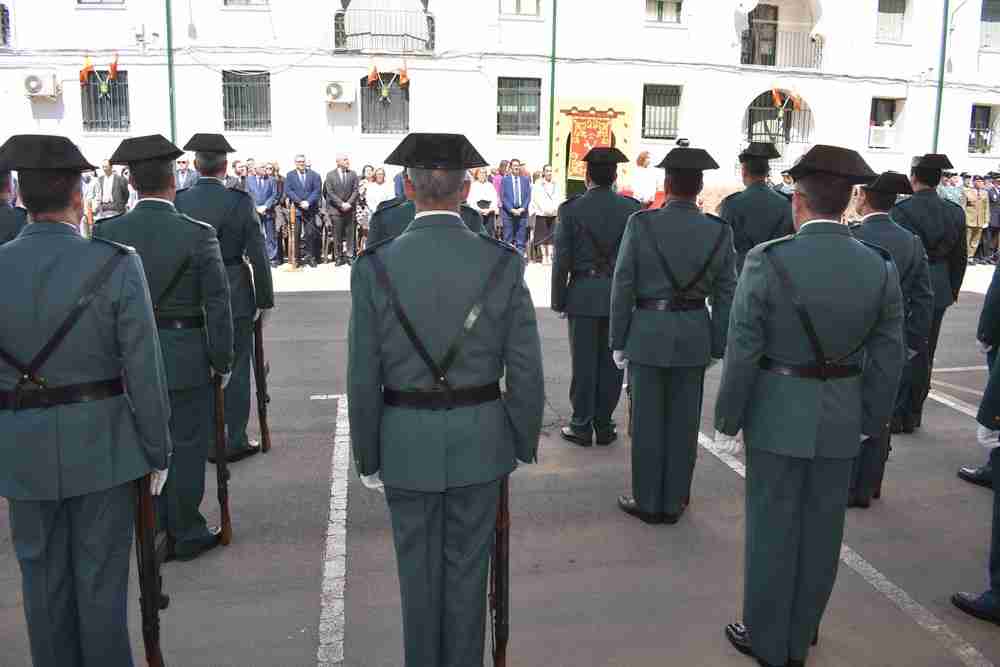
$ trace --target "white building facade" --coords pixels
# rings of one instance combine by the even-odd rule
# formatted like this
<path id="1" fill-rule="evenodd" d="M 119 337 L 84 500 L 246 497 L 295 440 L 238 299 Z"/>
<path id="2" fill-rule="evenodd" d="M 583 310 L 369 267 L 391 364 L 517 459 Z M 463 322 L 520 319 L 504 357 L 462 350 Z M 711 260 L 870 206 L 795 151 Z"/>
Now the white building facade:
<path id="1" fill-rule="evenodd" d="M 775 141 L 788 165 L 812 143 L 832 143 L 858 149 L 876 170 L 907 170 L 910 156 L 932 150 L 944 0 L 593 0 L 172 0 L 175 124 L 179 144 L 196 132 L 224 132 L 243 158 L 278 161 L 289 171 L 294 154 L 306 153 L 320 172 L 332 167 L 336 153 L 348 152 L 355 166 L 380 163 L 408 130 L 465 132 L 491 163 L 517 156 L 535 169 L 550 161 L 562 177 L 576 174 L 574 162 L 587 144 L 613 142 L 632 158 L 647 149 L 656 163 L 682 136 L 710 151 L 723 166 L 710 180 L 733 181 L 738 150 L 750 140 Z M 4 112 L 2 138 L 15 133 L 60 133 L 75 139 L 93 162 L 109 155 L 123 137 L 157 132 L 170 136 L 171 123 L 165 0 L 8 0 L 1 2 L 0 91 Z M 960 169 L 980 173 L 1000 169 L 1000 0 L 952 0 L 939 146 Z"/>

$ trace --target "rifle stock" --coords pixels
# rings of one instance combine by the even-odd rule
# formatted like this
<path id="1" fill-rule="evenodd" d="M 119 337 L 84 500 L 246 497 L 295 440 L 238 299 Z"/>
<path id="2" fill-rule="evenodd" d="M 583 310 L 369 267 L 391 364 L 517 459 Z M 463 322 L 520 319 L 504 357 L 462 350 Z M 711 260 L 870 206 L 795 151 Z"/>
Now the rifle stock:
<path id="1" fill-rule="evenodd" d="M 87 234 L 88 238 L 93 236 L 94 220 L 94 214 L 93 207 L 92 203 L 88 200 L 86 204 L 85 218 L 86 220 Z"/>
<path id="2" fill-rule="evenodd" d="M 509 476 L 505 476 L 501 483 L 494 542 L 494 548 L 491 560 L 489 601 L 492 617 L 494 645 L 493 650 L 493 663 L 495 667 L 506 667 L 506 656 L 510 630 L 509 616 L 510 606 L 509 530 L 510 526 L 509 499 Z"/>
<path id="3" fill-rule="evenodd" d="M 229 505 L 229 483 L 230 475 L 227 462 L 226 447 L 225 412 L 224 392 L 221 376 L 215 376 L 214 381 L 215 407 L 216 411 L 215 418 L 215 443 L 217 486 L 217 495 L 220 507 L 221 523 L 221 532 L 220 541 L 222 545 L 230 545 L 232 538 L 232 524 Z"/>
<path id="4" fill-rule="evenodd" d="M 155 519 L 153 498 L 151 494 L 151 481 L 148 475 L 135 481 L 137 493 L 136 518 L 136 553 L 138 576 L 140 591 L 140 606 L 142 621 L 142 632 L 148 667 L 165 667 L 160 644 L 159 612 L 168 606 L 169 598 L 162 594 L 162 581 L 159 569 L 159 563 L 154 542 L 155 536 Z"/>
<path id="5" fill-rule="evenodd" d="M 264 356 L 263 335 L 263 326 L 262 317 L 258 317 L 254 325 L 254 374 L 256 391 L 258 418 L 261 437 L 261 446 L 262 452 L 267 453 L 271 448 L 271 442 L 267 412 L 270 399 L 267 388 L 267 377 L 270 371 Z"/>

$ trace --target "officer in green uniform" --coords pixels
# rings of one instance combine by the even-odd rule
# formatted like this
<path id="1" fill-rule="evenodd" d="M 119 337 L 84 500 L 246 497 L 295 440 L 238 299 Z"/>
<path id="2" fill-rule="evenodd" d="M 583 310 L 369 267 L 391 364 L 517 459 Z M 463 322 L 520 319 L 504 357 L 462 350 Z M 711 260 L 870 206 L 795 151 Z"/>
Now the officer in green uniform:
<path id="1" fill-rule="evenodd" d="M 695 201 L 703 186 L 703 170 L 719 168 L 715 160 L 703 149 L 684 147 L 673 149 L 658 167 L 667 171 L 665 183 L 666 204 L 663 208 L 636 213 L 629 220 L 621 246 L 612 285 L 610 342 L 616 364 L 623 369 L 627 360 L 633 397 L 632 496 L 620 496 L 618 505 L 624 511 L 648 523 L 676 523 L 688 503 L 698 444 L 705 370 L 712 360 L 724 356 L 730 308 L 736 284 L 733 232 L 720 218 L 701 213 Z M 712 313 L 707 311 L 705 299 L 710 298 Z"/>
<path id="2" fill-rule="evenodd" d="M 618 438 L 612 415 L 620 398 L 623 374 L 614 364 L 609 341 L 609 325 L 612 277 L 628 218 L 642 208 L 638 200 L 616 194 L 612 189 L 617 177 L 617 164 L 629 161 L 617 148 L 593 148 L 584 158 L 587 165 L 585 193 L 564 202 L 559 209 L 559 223 L 554 234 L 555 256 L 552 272 L 551 308 L 567 317 L 572 367 L 570 393 L 572 416 L 570 424 L 561 429 L 562 437 L 575 445 L 591 447 L 595 436 L 598 445 L 610 445 Z"/>
<path id="3" fill-rule="evenodd" d="M 22 575 L 22 594 L 34 667 L 132 667 L 127 608 L 131 545 L 136 511 L 136 480 L 153 472 L 153 494 L 159 493 L 166 478 L 171 450 L 167 385 L 150 298 L 141 261 L 131 249 L 107 241 L 82 239 L 77 228 L 84 209 L 79 173 L 93 169 L 68 139 L 55 136 L 19 135 L 0 146 L 0 170 L 19 170 L 21 195 L 33 222 L 14 240 L 0 247 L 0 310 L 5 320 L 0 332 L 0 494 L 8 500 L 13 544 Z"/>
<path id="4" fill-rule="evenodd" d="M 368 244 L 375 244 L 403 233 L 414 219 L 416 212 L 414 202 L 407 198 L 396 198 L 380 204 L 372 218 L 370 224 L 368 240 Z M 459 213 L 468 228 L 475 233 L 485 233 L 481 214 L 476 210 L 462 202 Z"/>
<path id="5" fill-rule="evenodd" d="M 12 180 L 10 171 L 0 171 L 0 244 L 6 243 L 16 237 L 27 224 L 27 212 L 22 208 L 15 206 L 10 201 Z"/>
<path id="6" fill-rule="evenodd" d="M 205 461 L 214 439 L 215 410 L 212 374 L 227 376 L 233 359 L 233 334 L 228 282 L 214 228 L 177 212 L 173 203 L 175 195 L 174 160 L 184 153 L 160 134 L 124 140 L 109 161 L 127 166 L 139 199 L 132 212 L 102 221 L 95 229 L 96 236 L 133 247 L 142 259 L 153 302 L 168 382 L 172 417 L 170 427 L 174 447 L 169 479 L 158 505 L 158 517 L 169 538 L 168 559 L 190 560 L 219 544 L 219 529 L 209 529 L 199 508 L 205 492 Z"/>
<path id="7" fill-rule="evenodd" d="M 862 441 L 888 428 L 904 358 L 903 326 L 904 310 L 896 267 L 888 252 L 852 238 L 849 228 L 839 222 L 851 198 L 854 185 L 871 181 L 877 176 L 855 151 L 817 144 L 789 171 L 797 183 L 793 203 L 797 234 L 755 247 L 748 255 L 732 306 L 723 374 L 716 406 L 716 450 L 735 454 L 741 446 L 736 436 L 742 430 L 746 445 L 746 530 L 744 622 L 727 625 L 726 635 L 734 647 L 766 666 L 803 665 L 832 591 L 837 572 L 852 466 Z"/>
<path id="8" fill-rule="evenodd" d="M 934 308 L 934 296 L 926 253 L 921 240 L 912 233 L 896 224 L 888 215 L 898 196 L 913 194 L 911 184 L 905 175 L 890 171 L 881 175 L 871 184 L 863 186 L 859 212 L 864 215 L 860 223 L 850 228 L 856 238 L 887 250 L 893 257 L 899 274 L 905 312 L 905 338 L 907 346 L 907 358 L 896 399 L 893 420 L 908 420 L 912 412 L 912 359 L 917 356 L 919 350 L 926 350 Z M 879 498 L 885 466 L 890 450 L 890 429 L 874 436 L 863 448 L 855 461 L 848 506 L 866 508 L 873 497 Z"/>
<path id="9" fill-rule="evenodd" d="M 953 168 L 946 155 L 929 154 L 913 158 L 910 177 L 914 195 L 900 202 L 889 213 L 896 223 L 920 237 L 926 249 L 930 266 L 931 280 L 935 295 L 934 312 L 926 348 L 917 350 L 919 356 L 912 358 L 913 374 L 910 418 L 895 422 L 891 431 L 908 433 L 921 426 L 923 405 L 928 394 L 933 363 L 942 322 L 947 309 L 957 300 L 967 266 L 966 229 L 965 213 L 961 206 L 940 197 L 937 193 L 943 170 Z"/>
<path id="10" fill-rule="evenodd" d="M 517 461 L 535 462 L 544 406 L 542 359 L 535 312 L 524 278 L 525 265 L 513 247 L 468 230 L 457 213 L 468 190 L 462 171 L 487 164 L 464 136 L 449 134 L 410 134 L 385 162 L 407 167 L 406 189 L 418 212 L 406 233 L 367 248 L 352 268 L 349 337 L 348 390 L 352 442 L 357 469 L 367 487 L 377 487 L 384 482 L 394 536 L 402 598 L 406 667 L 464 667 L 483 664 L 487 576 L 502 478 L 514 470 Z"/>
<path id="11" fill-rule="evenodd" d="M 252 197 L 243 190 L 226 188 L 223 181 L 228 164 L 226 155 L 234 150 L 221 134 L 195 134 L 183 149 L 196 152 L 195 165 L 201 176 L 195 185 L 176 194 L 177 211 L 215 227 L 229 281 L 234 337 L 234 357 L 231 379 L 225 391 L 225 406 L 228 462 L 236 462 L 260 452 L 259 442 L 247 440 L 246 428 L 250 412 L 251 390 L 250 379 L 254 321 L 256 317 L 266 315 L 274 305 L 272 277 L 264 246 L 264 236 Z M 207 458 L 214 462 L 214 454 Z"/>
<path id="12" fill-rule="evenodd" d="M 772 143 L 754 143 L 750 144 L 739 156 L 745 190 L 731 195 L 723 200 L 718 213 L 733 229 L 734 243 L 737 254 L 737 273 L 741 272 L 747 253 L 756 245 L 794 233 L 792 209 L 789 200 L 767 185 L 767 178 L 770 172 L 769 160 L 782 157 Z"/>

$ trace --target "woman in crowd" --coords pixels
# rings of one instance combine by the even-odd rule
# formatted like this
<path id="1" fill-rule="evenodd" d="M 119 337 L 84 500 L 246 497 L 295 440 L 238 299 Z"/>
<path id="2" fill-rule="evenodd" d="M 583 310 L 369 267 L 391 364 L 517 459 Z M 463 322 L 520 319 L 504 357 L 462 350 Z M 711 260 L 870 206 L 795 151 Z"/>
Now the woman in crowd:
<path id="1" fill-rule="evenodd" d="M 487 172 L 485 168 L 478 168 L 473 171 L 473 179 L 467 201 L 469 205 L 479 211 L 483 218 L 484 229 L 493 234 L 495 238 L 500 238 L 497 224 L 498 200 L 496 189 L 487 179 Z"/>
<path id="2" fill-rule="evenodd" d="M 368 233 L 370 218 L 373 209 L 367 198 L 368 188 L 374 180 L 374 174 L 375 170 L 372 165 L 365 165 L 362 170 L 358 186 L 358 195 L 355 205 L 355 214 L 358 234 L 357 251 L 360 252 L 364 249 Z"/>
<path id="3" fill-rule="evenodd" d="M 370 213 L 374 214 L 380 204 L 395 197 L 394 185 L 386 180 L 386 173 L 384 169 L 380 167 L 374 170 L 371 181 L 367 186 L 366 191 L 366 197 Z"/>
<path id="4" fill-rule="evenodd" d="M 658 188 L 662 178 L 662 172 L 650 167 L 650 155 L 649 151 L 642 151 L 636 161 L 636 168 L 633 177 L 632 190 L 634 198 L 640 201 L 644 209 L 651 208 L 656 198 Z"/>
<path id="5" fill-rule="evenodd" d="M 498 173 L 493 176 L 493 184 L 498 200 L 501 196 L 501 191 L 503 178 L 508 174 L 509 160 L 502 160 L 499 165 Z"/>
<path id="6" fill-rule="evenodd" d="M 277 161 L 271 161 L 268 166 L 272 169 L 276 187 L 276 195 L 274 211 L 274 219 L 276 228 L 278 232 L 278 256 L 276 261 L 280 264 L 287 255 L 285 248 L 287 247 L 288 231 L 288 212 L 285 194 L 285 181 L 284 176 Z M 283 245 L 282 239 L 286 240 Z"/>
<path id="7" fill-rule="evenodd" d="M 542 254 L 542 263 L 551 264 L 552 258 L 552 238 L 554 231 L 559 207 L 563 200 L 557 183 L 553 178 L 553 170 L 551 165 L 546 165 L 543 169 L 540 179 L 535 182 L 532 189 L 531 206 L 534 213 L 534 243 L 540 250 Z"/>

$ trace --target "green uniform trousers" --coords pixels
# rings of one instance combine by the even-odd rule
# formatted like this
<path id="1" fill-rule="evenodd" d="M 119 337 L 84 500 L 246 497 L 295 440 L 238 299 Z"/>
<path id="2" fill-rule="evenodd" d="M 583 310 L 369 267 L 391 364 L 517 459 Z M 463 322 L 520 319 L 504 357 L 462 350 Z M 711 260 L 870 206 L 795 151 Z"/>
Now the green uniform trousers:
<path id="1" fill-rule="evenodd" d="M 808 459 L 783 456 L 759 449 L 748 448 L 746 460 L 746 517 L 744 622 L 749 632 L 755 655 L 772 665 L 784 665 L 790 659 L 804 660 L 828 602 L 837 574 L 853 459 Z"/>
<path id="2" fill-rule="evenodd" d="M 703 393 L 705 367 L 659 367 L 629 363 L 630 385 L 633 395 L 633 435 L 631 461 L 633 495 L 642 511 L 649 513 L 680 514 L 688 502 L 697 452 Z"/>
<path id="3" fill-rule="evenodd" d="M 862 444 L 858 457 L 854 459 L 849 497 L 865 503 L 870 502 L 876 492 L 880 490 L 889 453 L 891 449 L 890 444 L 891 435 L 887 430 L 882 436 L 869 439 Z"/>
<path id="4" fill-rule="evenodd" d="M 592 427 L 599 431 L 610 429 L 612 422 L 611 417 L 620 399 L 623 374 L 614 364 L 609 344 L 609 317 L 568 316 L 568 321 L 572 371 L 570 398 L 573 412 L 570 425 L 577 431 L 586 431 Z"/>
<path id="5" fill-rule="evenodd" d="M 189 389 L 170 391 L 171 414 L 170 429 L 174 447 L 167 481 L 162 493 L 157 499 L 160 524 L 174 540 L 177 553 L 195 552 L 214 539 L 208 530 L 206 520 L 199 510 L 205 491 L 206 459 L 209 450 L 214 447 L 214 389 L 212 384 Z"/>
<path id="6" fill-rule="evenodd" d="M 128 483 L 105 490 L 60 501 L 9 501 L 9 514 L 15 552 L 21 569 L 24 606 L 34 667 L 133 667 L 127 624 L 127 609 L 130 556 L 135 517 L 136 493 L 134 484 Z"/>
<path id="7" fill-rule="evenodd" d="M 387 487 L 386 495 L 391 517 L 401 590 L 406 667 L 464 667 L 483 665 L 485 637 L 487 580 L 490 554 L 493 544 L 499 498 L 500 480 L 485 484 L 452 488 L 442 493 L 427 493 Z"/>
<path id="8" fill-rule="evenodd" d="M 227 456 L 246 450 L 249 446 L 246 430 L 250 412 L 251 390 L 251 369 L 253 349 L 254 322 L 252 318 L 234 318 L 234 359 L 231 379 L 225 390 L 225 418 L 227 433 Z"/>

